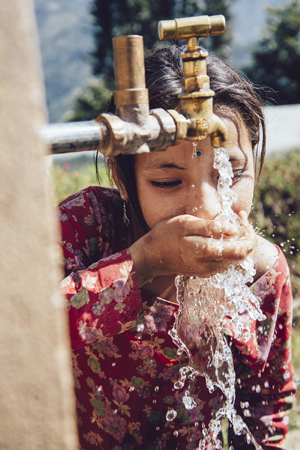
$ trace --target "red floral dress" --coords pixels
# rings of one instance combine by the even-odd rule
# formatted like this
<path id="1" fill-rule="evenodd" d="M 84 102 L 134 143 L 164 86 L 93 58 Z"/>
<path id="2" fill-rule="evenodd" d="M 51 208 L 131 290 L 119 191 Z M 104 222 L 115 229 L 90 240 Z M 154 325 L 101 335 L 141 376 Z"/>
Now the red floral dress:
<path id="1" fill-rule="evenodd" d="M 179 368 L 188 363 L 186 355 L 177 355 L 177 348 L 168 333 L 173 324 L 177 305 L 150 295 L 139 290 L 133 263 L 126 248 L 126 229 L 122 220 L 122 203 L 117 190 L 97 187 L 91 187 L 68 198 L 60 205 L 59 216 L 62 229 L 61 242 L 64 254 L 65 278 L 62 283 L 69 313 L 73 367 L 77 404 L 77 417 L 81 450 L 161 450 L 196 450 L 203 430 L 225 401 L 222 394 L 217 388 L 212 394 L 207 391 L 204 377 L 198 376 L 189 391 L 197 404 L 193 409 L 187 410 L 182 402 L 187 385 L 182 389 L 175 389 L 174 384 L 179 378 Z M 276 266 L 252 285 L 252 291 L 260 301 L 262 311 L 267 316 L 264 322 L 252 323 L 252 338 L 247 344 L 235 339 L 234 330 L 224 329 L 232 343 L 236 374 L 236 410 L 242 416 L 258 442 L 266 449 L 281 448 L 288 428 L 288 411 L 294 402 L 296 390 L 293 380 L 293 372 L 291 361 L 292 299 L 289 272 L 284 256 L 279 249 L 279 256 Z M 229 428 L 229 441 L 233 448 L 245 448 L 252 450 L 254 446 L 245 444 L 245 436 L 235 436 Z M 173 421 L 166 421 L 167 411 L 176 411 L 177 415 Z"/>

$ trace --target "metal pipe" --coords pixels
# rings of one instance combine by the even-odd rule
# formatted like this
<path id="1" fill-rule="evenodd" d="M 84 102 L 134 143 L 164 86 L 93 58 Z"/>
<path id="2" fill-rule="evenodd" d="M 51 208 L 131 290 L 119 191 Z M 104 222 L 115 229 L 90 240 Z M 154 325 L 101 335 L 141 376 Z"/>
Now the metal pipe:
<path id="1" fill-rule="evenodd" d="M 94 150 L 99 148 L 100 146 L 104 148 L 108 147 L 110 136 L 110 129 L 102 122 L 84 121 L 82 122 L 58 123 L 45 125 L 40 132 L 41 136 L 50 147 L 53 154 Z"/>

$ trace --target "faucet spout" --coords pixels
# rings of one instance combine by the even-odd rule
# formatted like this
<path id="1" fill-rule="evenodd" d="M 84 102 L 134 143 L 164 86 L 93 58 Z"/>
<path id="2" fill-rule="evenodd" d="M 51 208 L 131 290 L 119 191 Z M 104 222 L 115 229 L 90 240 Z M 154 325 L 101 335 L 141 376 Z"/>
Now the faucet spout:
<path id="1" fill-rule="evenodd" d="M 180 100 L 181 113 L 185 118 L 187 122 L 187 133 L 184 139 L 196 140 L 200 140 L 210 136 L 213 147 L 225 146 L 229 146 L 229 138 L 227 130 L 223 122 L 213 112 L 213 101 L 214 91 L 210 89 L 210 80 L 207 74 L 206 59 L 208 52 L 202 48 L 198 46 L 198 37 L 224 33 L 225 27 L 225 19 L 223 15 L 217 16 L 203 16 L 180 19 L 176 19 L 172 21 L 163 21 L 159 22 L 159 36 L 161 40 L 172 39 L 187 39 L 187 49 L 182 55 L 184 75 L 182 81 L 182 93 L 178 96 Z"/>

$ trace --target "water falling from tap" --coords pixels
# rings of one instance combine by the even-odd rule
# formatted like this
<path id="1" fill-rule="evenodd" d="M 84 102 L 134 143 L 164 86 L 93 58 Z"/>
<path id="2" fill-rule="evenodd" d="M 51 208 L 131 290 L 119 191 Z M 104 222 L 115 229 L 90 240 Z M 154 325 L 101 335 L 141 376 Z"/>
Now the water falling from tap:
<path id="1" fill-rule="evenodd" d="M 174 342 L 178 347 L 178 354 L 186 353 L 189 359 L 189 365 L 180 369 L 180 377 L 173 386 L 177 389 L 183 388 L 187 379 L 193 381 L 197 375 L 205 377 L 207 388 L 211 392 L 218 387 L 226 397 L 224 407 L 217 411 L 215 418 L 210 420 L 208 428 L 203 428 L 203 438 L 199 443 L 199 450 L 203 450 L 208 443 L 215 445 L 218 449 L 222 450 L 222 443 L 218 438 L 221 431 L 221 420 L 226 417 L 231 422 L 235 435 L 245 434 L 248 443 L 252 442 L 257 450 L 261 448 L 256 442 L 244 421 L 237 413 L 234 406 L 235 400 L 235 373 L 232 353 L 224 332 L 224 324 L 226 320 L 226 327 L 234 327 L 236 338 L 242 338 L 246 342 L 251 338 L 250 321 L 242 320 L 242 315 L 254 320 L 264 320 L 265 316 L 261 313 L 259 303 L 246 284 L 252 283 L 255 272 L 253 259 L 249 256 L 239 264 L 232 265 L 224 272 L 209 278 L 201 279 L 195 276 L 188 278 L 181 276 L 176 277 L 177 295 L 179 308 L 173 328 L 169 332 Z M 221 202 L 221 215 L 227 220 L 234 224 L 238 220 L 232 209 L 232 205 L 237 198 L 231 189 L 233 174 L 227 149 L 216 148 L 214 158 L 214 166 L 219 172 L 218 190 Z M 193 409 L 196 405 L 187 387 L 182 400 L 187 409 Z M 193 158 L 197 147 L 193 141 Z M 219 246 L 222 253 L 222 239 Z"/>

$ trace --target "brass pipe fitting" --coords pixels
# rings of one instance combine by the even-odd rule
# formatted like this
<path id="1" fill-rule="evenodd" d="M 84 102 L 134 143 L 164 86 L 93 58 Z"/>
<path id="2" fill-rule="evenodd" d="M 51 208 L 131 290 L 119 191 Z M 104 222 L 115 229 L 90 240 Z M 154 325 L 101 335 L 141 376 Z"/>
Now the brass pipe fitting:
<path id="1" fill-rule="evenodd" d="M 176 123 L 172 115 L 161 109 L 152 110 L 149 114 L 149 108 L 148 91 L 145 85 L 145 72 L 144 61 L 143 36 L 132 35 L 113 38 L 115 72 L 116 88 L 114 95 L 117 115 L 109 114 L 101 114 L 96 120 L 96 122 L 105 126 L 110 137 L 104 149 L 103 147 L 99 150 L 106 156 L 113 157 L 121 153 L 128 154 L 133 154 L 145 152 L 165 150 L 174 144 L 178 136 Z"/>
<path id="2" fill-rule="evenodd" d="M 209 53 L 198 46 L 198 38 L 200 37 L 223 33 L 225 29 L 225 18 L 221 15 L 216 16 L 202 16 L 187 18 L 164 21 L 159 22 L 158 27 L 158 32 L 160 40 L 177 39 L 187 39 L 187 49 L 182 55 L 184 76 L 182 80 L 182 93 L 179 95 L 181 107 L 181 114 L 187 119 L 187 132 L 186 139 L 195 140 L 201 140 L 208 136 L 211 137 L 212 146 L 216 147 L 229 145 L 229 139 L 226 127 L 223 123 L 213 112 L 213 100 L 214 92 L 210 88 L 210 82 L 206 68 L 206 58 Z"/>
<path id="3" fill-rule="evenodd" d="M 115 77 L 116 89 L 114 93 L 117 115 L 126 121 L 132 121 L 142 126 L 146 120 L 149 114 L 149 104 L 148 91 L 145 85 L 144 51 L 143 42 L 143 37 L 136 35 L 115 37 L 113 40 Z"/>
<path id="4" fill-rule="evenodd" d="M 188 39 L 192 37 L 201 37 L 224 33 L 226 24 L 225 19 L 223 15 L 216 15 L 214 16 L 200 16 L 170 20 L 160 21 L 158 24 L 158 35 L 160 40 L 173 40 Z"/>

